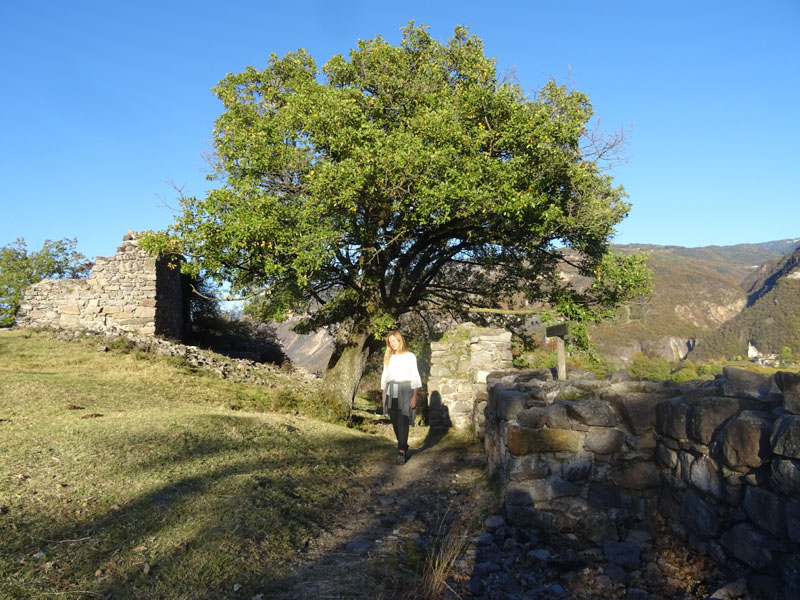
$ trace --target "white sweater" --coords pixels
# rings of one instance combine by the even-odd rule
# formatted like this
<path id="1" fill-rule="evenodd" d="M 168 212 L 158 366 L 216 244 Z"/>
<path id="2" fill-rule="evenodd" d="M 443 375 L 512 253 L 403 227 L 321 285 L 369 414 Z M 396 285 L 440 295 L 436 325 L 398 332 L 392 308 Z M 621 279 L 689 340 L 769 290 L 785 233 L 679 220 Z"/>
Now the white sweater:
<path id="1" fill-rule="evenodd" d="M 401 354 L 394 354 L 390 357 L 389 364 L 384 366 L 381 379 L 381 389 L 385 391 L 387 382 L 392 381 L 409 381 L 412 389 L 422 388 L 421 378 L 418 371 L 416 356 L 411 352 L 406 352 Z"/>

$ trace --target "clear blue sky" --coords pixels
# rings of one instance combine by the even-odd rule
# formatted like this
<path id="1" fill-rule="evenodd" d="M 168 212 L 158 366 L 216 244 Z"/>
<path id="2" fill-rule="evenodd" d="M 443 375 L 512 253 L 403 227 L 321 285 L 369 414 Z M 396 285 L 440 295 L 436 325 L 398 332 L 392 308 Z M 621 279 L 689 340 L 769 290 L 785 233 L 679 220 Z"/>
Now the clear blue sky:
<path id="1" fill-rule="evenodd" d="M 620 227 L 616 242 L 689 245 L 722 245 L 800 237 L 800 167 L 797 160 L 800 125 L 800 0 L 585 1 L 581 0 L 371 2 L 168 1 L 0 0 L 0 207 L 0 246 L 22 236 L 34 250 L 47 238 L 78 237 L 78 248 L 89 257 L 112 255 L 127 229 L 164 229 L 171 221 L 175 195 L 170 180 L 188 195 L 203 195 L 210 185 L 205 179 L 212 126 L 222 107 L 210 90 L 226 73 L 266 65 L 268 55 L 306 48 L 319 64 L 377 34 L 396 44 L 400 28 L 411 20 L 428 25 L 433 36 L 444 42 L 457 24 L 464 24 L 485 41 L 487 55 L 497 57 L 500 73 L 514 68 L 522 88 L 532 91 L 552 77 L 589 95 L 604 129 L 631 128 L 628 162 L 611 173 L 630 195 L 633 211 Z"/>

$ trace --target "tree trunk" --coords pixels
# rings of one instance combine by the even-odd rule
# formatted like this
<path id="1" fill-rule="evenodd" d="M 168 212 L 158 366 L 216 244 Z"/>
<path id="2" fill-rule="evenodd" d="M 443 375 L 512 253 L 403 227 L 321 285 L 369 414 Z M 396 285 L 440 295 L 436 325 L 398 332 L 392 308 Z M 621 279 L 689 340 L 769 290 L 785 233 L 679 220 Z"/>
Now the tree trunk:
<path id="1" fill-rule="evenodd" d="M 334 398 L 344 406 L 349 414 L 352 409 L 357 388 L 363 374 L 369 350 L 368 342 L 370 334 L 369 328 L 355 324 L 342 324 L 339 329 L 333 352 L 323 379 L 323 393 Z"/>

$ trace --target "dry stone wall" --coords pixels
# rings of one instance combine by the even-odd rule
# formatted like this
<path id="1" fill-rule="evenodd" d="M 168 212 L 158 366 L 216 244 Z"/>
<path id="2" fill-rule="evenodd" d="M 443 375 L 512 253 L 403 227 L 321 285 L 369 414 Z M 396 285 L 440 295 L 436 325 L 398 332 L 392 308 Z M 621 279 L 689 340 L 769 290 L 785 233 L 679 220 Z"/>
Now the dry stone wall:
<path id="1" fill-rule="evenodd" d="M 745 577 L 755 597 L 789 598 L 800 588 L 800 375 L 784 372 L 768 377 L 728 367 L 714 382 L 678 387 L 671 384 L 585 380 L 553 381 L 550 371 L 499 372 L 489 375 L 485 443 L 490 471 L 502 484 L 506 518 L 516 526 L 542 526 L 580 535 L 596 543 L 621 581 L 641 567 L 642 548 L 652 541 L 653 523 L 663 522 L 694 549 L 703 552 L 736 577 Z"/>
<path id="2" fill-rule="evenodd" d="M 485 421 L 484 410 L 487 400 L 486 381 L 490 372 L 501 369 L 507 369 L 512 366 L 511 333 L 500 329 L 481 328 L 471 323 L 463 323 L 448 331 L 441 341 L 431 343 L 431 369 L 427 385 L 429 401 L 429 423 L 434 427 L 469 428 L 473 423 L 481 433 Z"/>
<path id="3" fill-rule="evenodd" d="M 128 231 L 114 257 L 98 257 L 87 279 L 47 279 L 26 288 L 17 316 L 17 326 L 39 326 L 60 329 L 81 329 L 106 332 L 125 331 L 148 335 L 157 334 L 177 339 L 184 338 L 185 316 L 181 277 L 178 269 L 172 269 L 163 261 L 153 258 L 138 248 L 137 232 Z"/>

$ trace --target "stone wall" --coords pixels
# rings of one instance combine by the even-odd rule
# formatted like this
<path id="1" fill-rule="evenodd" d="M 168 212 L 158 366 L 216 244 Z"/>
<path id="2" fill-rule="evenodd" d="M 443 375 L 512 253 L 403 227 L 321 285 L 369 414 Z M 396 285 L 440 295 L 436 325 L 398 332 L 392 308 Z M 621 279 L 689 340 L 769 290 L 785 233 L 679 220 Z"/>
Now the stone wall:
<path id="1" fill-rule="evenodd" d="M 182 340 L 186 321 L 180 273 L 178 269 L 172 269 L 164 262 L 151 257 L 138 248 L 137 233 L 129 231 L 115 255 L 110 257 L 98 257 L 87 279 L 47 279 L 26 288 L 17 316 L 17 326 L 39 326 L 60 329 L 81 329 L 110 332 L 125 331 L 149 335 L 156 334 Z"/>
<path id="2" fill-rule="evenodd" d="M 427 384 L 429 403 L 429 423 L 434 427 L 444 427 L 467 428 L 474 424 L 481 434 L 484 423 L 484 411 L 488 397 L 486 390 L 486 379 L 490 372 L 512 367 L 511 342 L 511 333 L 500 329 L 481 328 L 471 323 L 463 323 L 448 331 L 441 341 L 431 343 L 431 370 Z"/>
<path id="3" fill-rule="evenodd" d="M 490 374 L 485 440 L 489 469 L 501 482 L 507 520 L 518 526 L 542 526 L 580 535 L 598 545 L 621 580 L 641 567 L 640 554 L 654 534 L 653 523 L 663 522 L 694 549 L 703 552 L 736 577 L 746 577 L 755 595 L 771 598 L 791 597 L 800 584 L 800 386 L 800 376 L 784 372 L 768 378 L 737 369 L 727 369 L 714 382 L 679 387 L 672 384 L 586 380 L 553 381 L 549 371 L 502 372 Z"/>

